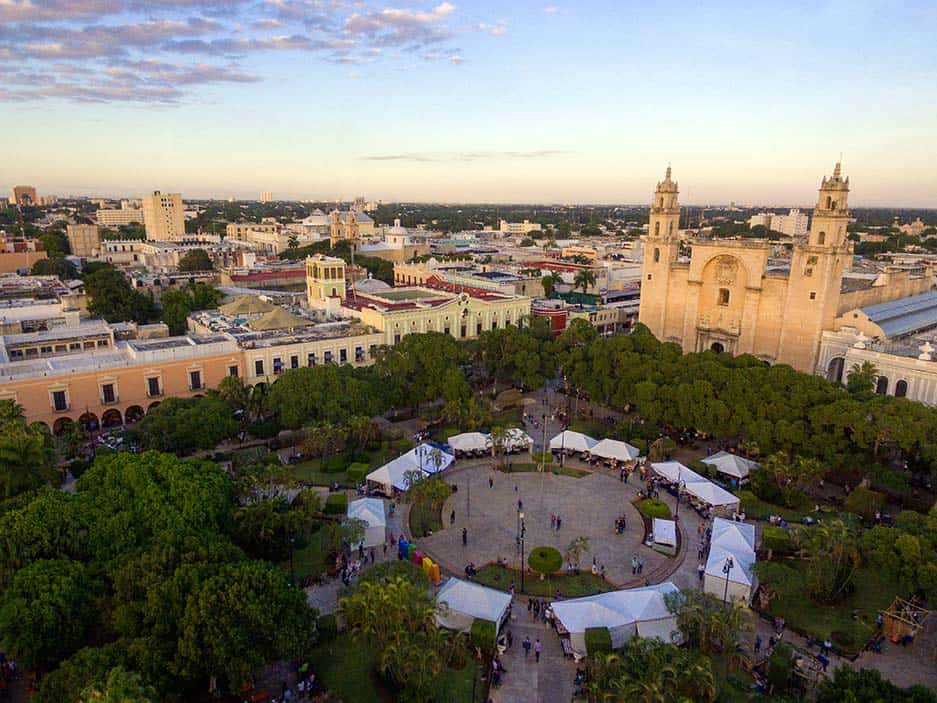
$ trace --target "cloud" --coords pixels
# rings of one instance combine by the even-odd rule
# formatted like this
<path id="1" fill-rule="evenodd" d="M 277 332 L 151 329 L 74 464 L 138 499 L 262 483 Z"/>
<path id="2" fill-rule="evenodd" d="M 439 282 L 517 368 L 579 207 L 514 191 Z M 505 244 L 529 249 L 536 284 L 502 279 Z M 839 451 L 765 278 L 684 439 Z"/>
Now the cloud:
<path id="1" fill-rule="evenodd" d="M 347 36 L 362 37 L 383 46 L 425 46 L 452 38 L 452 32 L 442 22 L 455 10 L 455 6 L 446 1 L 427 12 L 420 12 L 391 8 L 363 14 L 353 14 L 345 21 L 343 31 Z"/>
<path id="2" fill-rule="evenodd" d="M 508 28 L 503 22 L 495 24 L 491 24 L 482 22 L 477 25 L 477 29 L 480 31 L 485 32 L 492 36 L 502 36 L 508 33 Z"/>
<path id="3" fill-rule="evenodd" d="M 545 7 L 544 8 L 544 12 L 548 14 L 554 14 L 558 12 L 559 12 L 559 8 L 555 6 L 550 5 Z"/>
<path id="4" fill-rule="evenodd" d="M 477 151 L 430 154 L 426 153 L 410 153 L 361 156 L 361 160 L 374 161 L 390 161 L 413 162 L 417 163 L 490 160 L 533 159 L 556 157 L 574 153 L 568 150 L 556 149 L 540 149 L 527 151 Z"/>

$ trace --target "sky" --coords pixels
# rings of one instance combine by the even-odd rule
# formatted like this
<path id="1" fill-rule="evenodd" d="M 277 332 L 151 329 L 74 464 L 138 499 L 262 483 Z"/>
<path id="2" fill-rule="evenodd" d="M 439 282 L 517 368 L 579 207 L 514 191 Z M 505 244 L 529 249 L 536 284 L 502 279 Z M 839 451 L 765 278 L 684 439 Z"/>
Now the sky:
<path id="1" fill-rule="evenodd" d="M 405 0 L 0 0 L 0 121 L 4 136 L 0 159 L 0 187 L 34 184 L 41 194 L 135 196 L 157 189 L 193 197 L 257 198 L 263 190 L 277 198 L 348 199 L 359 196 L 387 201 L 577 203 L 645 203 L 670 163 L 684 203 L 811 205 L 820 180 L 840 158 L 852 185 L 852 205 L 937 207 L 937 3 L 932 0 L 697 1 L 639 2 L 631 0 L 424 2 Z"/>

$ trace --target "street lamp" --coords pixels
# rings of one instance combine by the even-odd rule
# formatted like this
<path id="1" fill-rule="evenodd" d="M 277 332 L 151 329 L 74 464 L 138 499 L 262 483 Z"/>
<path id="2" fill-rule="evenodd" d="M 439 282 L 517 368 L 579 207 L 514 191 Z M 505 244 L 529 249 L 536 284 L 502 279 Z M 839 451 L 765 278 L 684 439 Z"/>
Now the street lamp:
<path id="1" fill-rule="evenodd" d="M 519 511 L 520 529 L 519 536 L 521 555 L 521 592 L 524 592 L 525 588 L 525 571 L 524 556 L 525 538 L 526 528 L 524 522 L 524 513 Z"/>
<path id="2" fill-rule="evenodd" d="M 725 577 L 724 604 L 727 602 L 727 595 L 729 580 L 729 576 L 731 572 L 734 567 L 734 561 L 732 556 L 727 557 L 722 569 L 722 571 Z"/>

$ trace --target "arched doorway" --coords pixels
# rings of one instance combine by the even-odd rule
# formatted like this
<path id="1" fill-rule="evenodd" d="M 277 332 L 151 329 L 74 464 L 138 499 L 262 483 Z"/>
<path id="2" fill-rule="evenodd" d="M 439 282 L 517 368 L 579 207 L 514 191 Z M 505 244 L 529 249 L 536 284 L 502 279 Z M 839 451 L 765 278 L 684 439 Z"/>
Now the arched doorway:
<path id="1" fill-rule="evenodd" d="M 908 382 L 902 379 L 896 382 L 894 393 L 896 397 L 906 397 L 908 388 Z"/>
<path id="2" fill-rule="evenodd" d="M 726 350 L 724 346 L 721 342 L 713 342 L 710 348 L 713 351 L 717 353 L 722 353 Z"/>
<path id="3" fill-rule="evenodd" d="M 125 413 L 125 419 L 127 424 L 132 424 L 137 422 L 143 418 L 145 413 L 142 407 L 138 405 L 135 405 L 128 408 Z"/>
<path id="4" fill-rule="evenodd" d="M 152 411 L 157 407 L 160 405 L 160 401 L 155 401 L 148 406 L 147 411 L 148 413 Z"/>
<path id="5" fill-rule="evenodd" d="M 98 418 L 94 413 L 86 412 L 79 417 L 78 422 L 83 429 L 89 432 L 93 432 L 100 428 Z"/>
<path id="6" fill-rule="evenodd" d="M 827 380 L 834 382 L 842 382 L 844 370 L 845 359 L 842 357 L 836 357 L 831 359 L 828 365 L 827 374 Z"/>
<path id="7" fill-rule="evenodd" d="M 53 434 L 56 436 L 61 436 L 72 431 L 74 427 L 74 423 L 72 419 L 67 417 L 61 417 L 56 420 L 53 426 Z"/>
<path id="8" fill-rule="evenodd" d="M 877 381 L 875 391 L 878 394 L 884 395 L 888 393 L 889 379 L 884 376 L 880 376 Z"/>
<path id="9" fill-rule="evenodd" d="M 106 429 L 119 426 L 123 424 L 123 420 L 120 411 L 114 408 L 111 408 L 103 413 L 101 420 L 102 427 Z"/>

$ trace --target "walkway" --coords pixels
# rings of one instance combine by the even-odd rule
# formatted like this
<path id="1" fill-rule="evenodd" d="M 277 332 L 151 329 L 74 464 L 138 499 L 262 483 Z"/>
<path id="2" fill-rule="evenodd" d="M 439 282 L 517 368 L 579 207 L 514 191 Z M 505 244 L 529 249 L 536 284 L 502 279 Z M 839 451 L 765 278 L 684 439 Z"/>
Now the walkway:
<path id="1" fill-rule="evenodd" d="M 575 666 L 572 661 L 564 656 L 559 640 L 550 626 L 539 620 L 535 622 L 528 617 L 525 601 L 519 599 L 515 604 L 515 612 L 507 629 L 513 633 L 513 646 L 502 655 L 502 662 L 506 670 L 500 687 L 491 690 L 490 697 L 494 703 L 548 702 L 553 703 L 571 701 L 574 688 Z M 534 644 L 539 637 L 543 647 L 540 662 L 536 662 L 532 645 L 529 656 L 525 657 L 522 643 L 526 635 Z"/>

